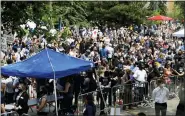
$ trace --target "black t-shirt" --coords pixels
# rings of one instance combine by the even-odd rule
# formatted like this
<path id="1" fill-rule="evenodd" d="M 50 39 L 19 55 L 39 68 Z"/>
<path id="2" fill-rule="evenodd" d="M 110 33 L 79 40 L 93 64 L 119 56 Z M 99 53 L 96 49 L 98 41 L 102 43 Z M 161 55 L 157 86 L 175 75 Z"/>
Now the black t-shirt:
<path id="1" fill-rule="evenodd" d="M 83 116 L 95 116 L 96 114 L 96 106 L 93 104 L 89 105 L 86 105 L 86 108 L 84 109 Z"/>
<path id="2" fill-rule="evenodd" d="M 1 91 L 1 104 L 5 104 L 5 99 L 4 92 Z"/>
<path id="3" fill-rule="evenodd" d="M 99 81 L 99 83 L 100 81 L 103 86 L 107 86 L 111 80 L 110 79 L 109 77 L 100 77 Z"/>

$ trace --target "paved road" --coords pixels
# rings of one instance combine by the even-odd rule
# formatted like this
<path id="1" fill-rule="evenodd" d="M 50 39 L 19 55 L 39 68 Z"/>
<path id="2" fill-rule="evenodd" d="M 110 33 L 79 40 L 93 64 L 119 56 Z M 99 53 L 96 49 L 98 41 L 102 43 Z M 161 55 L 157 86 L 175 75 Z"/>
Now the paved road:
<path id="1" fill-rule="evenodd" d="M 141 106 L 133 110 L 123 111 L 121 112 L 124 114 L 129 114 L 130 116 L 135 115 L 136 115 L 140 112 L 144 112 L 145 114 L 149 116 L 150 115 L 155 115 L 155 109 L 150 107 L 141 107 Z M 167 115 L 175 116 L 176 110 L 177 104 L 178 106 L 179 100 L 176 98 L 175 98 L 171 100 L 168 100 L 167 105 L 168 105 L 167 110 Z M 125 112 L 127 113 L 124 113 Z"/>
<path id="2" fill-rule="evenodd" d="M 155 109 L 150 107 L 144 107 L 140 106 L 137 108 L 132 109 L 134 110 L 121 110 L 120 113 L 122 116 L 136 116 L 139 112 L 143 112 L 147 115 L 149 116 L 150 115 L 155 115 Z M 167 115 L 171 115 L 174 116 L 176 112 L 176 108 L 178 104 L 179 100 L 176 98 L 175 98 L 171 100 L 168 100 L 167 105 L 168 103 L 167 114 Z M 33 113 L 30 109 L 29 112 L 29 116 L 37 116 L 36 113 L 36 111 L 34 107 L 33 110 L 34 111 Z M 51 113 L 47 116 L 53 116 L 53 113 Z M 51 111 L 53 111 L 53 109 L 55 108 L 51 107 Z"/>

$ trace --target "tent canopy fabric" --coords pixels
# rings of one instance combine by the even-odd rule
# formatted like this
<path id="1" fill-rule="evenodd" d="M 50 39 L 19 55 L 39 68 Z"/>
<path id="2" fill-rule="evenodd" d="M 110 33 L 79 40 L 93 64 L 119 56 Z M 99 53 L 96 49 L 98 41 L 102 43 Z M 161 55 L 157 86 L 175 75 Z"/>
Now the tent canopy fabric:
<path id="1" fill-rule="evenodd" d="M 184 37 L 184 29 L 182 29 L 178 31 L 174 33 L 173 32 L 173 36 L 178 37 Z"/>
<path id="2" fill-rule="evenodd" d="M 160 15 L 156 15 L 158 16 L 153 16 L 147 19 L 150 20 L 160 20 L 165 21 L 174 20 L 172 18 Z"/>
<path id="3" fill-rule="evenodd" d="M 56 52 L 53 50 L 46 48 L 37 54 L 21 62 L 19 62 L 5 66 L 1 67 L 1 72 L 3 75 L 12 76 L 23 77 L 42 78 L 54 79 L 54 74 L 53 70 L 54 68 L 55 74 L 55 78 L 60 78 L 74 74 L 78 73 L 82 71 L 85 71 L 94 67 L 94 63 L 89 61 L 87 61 L 80 59 Z"/>

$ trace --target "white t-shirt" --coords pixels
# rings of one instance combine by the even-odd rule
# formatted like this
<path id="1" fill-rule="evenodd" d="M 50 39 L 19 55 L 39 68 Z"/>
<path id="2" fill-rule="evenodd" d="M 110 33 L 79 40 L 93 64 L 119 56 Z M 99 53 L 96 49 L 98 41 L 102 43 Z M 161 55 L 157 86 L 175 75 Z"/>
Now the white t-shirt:
<path id="1" fill-rule="evenodd" d="M 147 74 L 145 70 L 136 70 L 133 76 L 136 80 L 141 82 L 145 82 L 147 77 Z"/>
<path id="2" fill-rule="evenodd" d="M 69 45 L 73 42 L 75 42 L 73 41 L 75 40 L 70 38 L 66 40 Z"/>
<path id="3" fill-rule="evenodd" d="M 106 46 L 105 49 L 108 50 L 109 54 L 108 53 L 108 58 L 112 58 L 112 57 L 114 53 L 114 49 L 112 47 L 108 46 Z"/>
<path id="4" fill-rule="evenodd" d="M 16 54 L 15 52 L 16 62 L 20 62 L 21 60 L 20 61 L 21 55 L 21 54 L 17 52 Z"/>
<path id="5" fill-rule="evenodd" d="M 101 36 L 102 38 L 103 34 L 100 30 L 98 33 L 100 38 Z"/>

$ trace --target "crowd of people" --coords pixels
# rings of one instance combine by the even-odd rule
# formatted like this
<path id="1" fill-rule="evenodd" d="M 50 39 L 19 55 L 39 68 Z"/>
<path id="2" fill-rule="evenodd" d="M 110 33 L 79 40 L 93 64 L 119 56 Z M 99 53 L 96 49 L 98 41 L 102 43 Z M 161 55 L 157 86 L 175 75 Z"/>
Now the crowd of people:
<path id="1" fill-rule="evenodd" d="M 80 93 L 86 93 L 97 90 L 99 88 L 104 88 L 103 93 L 98 93 L 97 101 L 100 101 L 100 115 L 105 114 L 104 110 L 105 106 L 104 100 L 108 101 L 108 105 L 111 106 L 116 102 L 116 97 L 112 100 L 111 88 L 117 85 L 129 84 L 124 91 L 129 95 L 132 96 L 132 84 L 138 84 L 139 92 L 140 93 L 139 100 L 143 100 L 144 86 L 139 86 L 139 83 L 150 83 L 151 80 L 160 80 L 164 81 L 164 84 L 170 84 L 173 80 L 169 77 L 176 76 L 184 76 L 184 58 L 183 56 L 184 52 L 183 39 L 174 37 L 172 35 L 176 28 L 175 24 L 171 26 L 162 23 L 159 25 L 148 26 L 146 25 L 132 25 L 126 28 L 121 27 L 117 29 L 113 28 L 98 29 L 98 26 L 91 29 L 82 28 L 78 31 L 71 29 L 73 35 L 64 41 L 58 40 L 51 43 L 47 42 L 45 36 L 40 37 L 34 36 L 31 38 L 21 39 L 23 38 L 16 38 L 13 43 L 8 45 L 8 50 L 0 54 L 3 54 L 2 64 L 7 65 L 22 61 L 34 55 L 46 47 L 53 50 L 86 60 L 93 61 L 95 64 L 95 68 L 89 71 L 73 75 L 57 80 L 57 94 L 63 95 L 63 99 L 58 101 L 58 107 L 62 109 L 66 108 L 66 112 L 70 112 L 73 104 L 78 105 L 78 97 Z M 5 113 L 5 105 L 14 103 L 15 107 L 14 109 L 21 115 L 28 112 L 29 108 L 27 104 L 28 100 L 34 98 L 39 98 L 39 101 L 36 114 L 44 116 L 48 114 L 47 103 L 47 96 L 53 93 L 53 80 L 30 78 L 24 78 L 2 75 L 1 88 L 1 112 Z M 96 115 L 96 107 L 92 95 L 87 95 L 85 98 L 86 107 L 84 111 L 85 116 Z M 159 103 L 156 99 L 156 106 L 166 106 L 160 103 L 167 101 Z M 156 94 L 157 90 L 154 90 L 154 99 Z M 129 102 L 123 100 L 123 104 Z M 128 108 L 132 108 L 132 103 Z M 183 108 L 181 103 L 179 107 Z M 160 107 L 157 111 L 158 114 Z M 160 84 L 163 83 L 159 81 Z"/>

